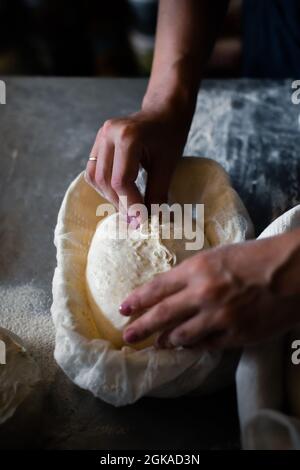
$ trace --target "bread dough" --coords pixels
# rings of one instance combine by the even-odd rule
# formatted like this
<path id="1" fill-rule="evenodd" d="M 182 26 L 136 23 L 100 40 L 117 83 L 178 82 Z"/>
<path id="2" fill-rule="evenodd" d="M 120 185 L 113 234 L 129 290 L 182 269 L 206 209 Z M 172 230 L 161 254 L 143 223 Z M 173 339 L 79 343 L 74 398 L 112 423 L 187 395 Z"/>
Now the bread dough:
<path id="1" fill-rule="evenodd" d="M 82 173 L 71 184 L 66 193 L 59 212 L 55 233 L 55 244 L 57 248 L 57 264 L 53 280 L 53 302 L 51 311 L 56 331 L 55 356 L 56 361 L 72 381 L 79 386 L 90 391 L 97 397 L 116 406 L 121 406 L 133 403 L 143 396 L 162 397 L 178 397 L 194 391 L 201 392 L 220 363 L 222 352 L 210 352 L 195 348 L 158 349 L 149 347 L 138 350 L 127 345 L 118 350 L 108 339 L 103 338 L 99 333 L 87 295 L 86 270 L 89 250 L 100 219 L 97 215 L 97 207 L 107 201 L 87 184 Z M 241 242 L 253 235 L 252 225 L 244 205 L 230 184 L 227 174 L 216 162 L 205 158 L 184 157 L 179 161 L 170 186 L 169 203 L 205 203 L 205 234 L 211 247 L 224 244 Z M 224 384 L 224 376 L 215 379 L 215 389 Z"/>
<path id="2" fill-rule="evenodd" d="M 136 317 L 126 317 L 120 314 L 119 309 L 120 304 L 133 289 L 152 279 L 155 275 L 169 270 L 174 266 L 195 253 L 195 250 L 186 250 L 186 243 L 190 241 L 183 237 L 179 240 L 180 232 L 175 233 L 181 229 L 181 223 L 176 225 L 172 222 L 159 223 L 158 215 L 153 215 L 149 222 L 144 222 L 136 230 L 128 230 L 128 224 L 122 218 L 118 212 L 107 217 L 98 225 L 88 253 L 86 276 L 88 297 L 100 335 L 113 343 L 115 347 L 120 348 L 125 344 L 122 338 L 122 330 Z M 147 341 L 134 345 L 137 349 L 152 343 L 154 338 L 151 338 Z M 116 231 L 116 227 L 120 227 L 120 232 Z M 170 237 L 166 237 L 170 232 Z"/>
<path id="3" fill-rule="evenodd" d="M 18 337 L 4 328 L 0 328 L 0 341 L 5 350 L 5 364 L 0 364 L 0 425 L 9 419 L 13 415 L 20 404 L 26 399 L 40 379 L 40 375 L 38 366 L 34 359 L 29 355 L 21 341 Z"/>

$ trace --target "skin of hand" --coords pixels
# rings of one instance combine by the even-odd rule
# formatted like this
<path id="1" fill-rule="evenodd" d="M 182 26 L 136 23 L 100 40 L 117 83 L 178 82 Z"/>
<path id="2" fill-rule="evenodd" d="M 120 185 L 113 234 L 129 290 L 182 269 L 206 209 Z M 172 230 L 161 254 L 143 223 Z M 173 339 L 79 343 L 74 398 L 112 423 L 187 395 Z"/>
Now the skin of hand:
<path id="1" fill-rule="evenodd" d="M 281 333 L 300 321 L 300 230 L 296 229 L 290 233 L 262 240 L 224 246 L 203 251 L 188 259 L 166 273 L 159 274 L 150 282 L 134 290 L 124 301 L 120 307 L 120 312 L 125 315 L 142 313 L 124 331 L 124 340 L 130 344 L 142 340 L 157 332 L 156 347 L 170 347 L 177 346 L 192 347 L 196 346 L 207 350 L 232 348 L 256 343 Z"/>
<path id="2" fill-rule="evenodd" d="M 145 204 L 166 202 L 169 183 L 178 158 L 181 156 L 193 115 L 199 86 L 204 66 L 212 49 L 219 28 L 226 12 L 228 0 L 219 0 L 215 2 L 208 0 L 188 0 L 182 1 L 160 0 L 154 57 L 150 79 L 140 111 L 127 117 L 107 120 L 99 130 L 91 152 L 91 157 L 96 157 L 97 161 L 88 161 L 86 171 L 86 180 L 119 209 L 119 196 L 127 196 L 127 206 L 144 202 L 135 184 L 140 164 L 147 170 L 148 175 Z M 129 210 L 128 215 L 136 215 Z"/>
<path id="3" fill-rule="evenodd" d="M 86 174 L 88 182 L 98 189 L 103 195 L 118 208 L 119 196 L 127 196 L 127 206 L 144 202 L 135 184 L 140 164 L 147 170 L 148 180 L 145 197 L 145 204 L 155 203 L 159 204 L 166 201 L 168 189 L 172 174 L 178 159 L 181 155 L 188 132 L 189 119 L 182 119 L 182 112 L 178 116 L 171 103 L 167 105 L 153 106 L 147 105 L 140 111 L 128 117 L 106 121 L 97 136 L 91 155 L 97 155 L 97 162 L 89 161 Z"/>

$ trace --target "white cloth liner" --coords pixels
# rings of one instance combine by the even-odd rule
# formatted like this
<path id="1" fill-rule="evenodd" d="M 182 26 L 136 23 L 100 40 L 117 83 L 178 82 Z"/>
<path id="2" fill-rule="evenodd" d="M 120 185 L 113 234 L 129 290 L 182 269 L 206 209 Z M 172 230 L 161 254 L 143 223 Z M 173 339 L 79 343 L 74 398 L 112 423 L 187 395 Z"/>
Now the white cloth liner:
<path id="1" fill-rule="evenodd" d="M 142 396 L 175 397 L 206 388 L 206 383 L 217 366 L 222 367 L 221 353 L 211 353 L 179 348 L 172 350 L 156 350 L 152 347 L 137 351 L 127 346 L 119 350 L 114 349 L 109 341 L 100 337 L 101 332 L 97 331 L 87 300 L 85 285 L 85 271 L 88 248 L 96 226 L 100 219 L 95 215 L 98 204 L 107 202 L 87 184 L 82 174 L 76 178 L 67 191 L 60 209 L 55 234 L 55 244 L 57 248 L 57 266 L 53 280 L 53 301 L 51 312 L 56 331 L 55 358 L 57 362 L 73 382 L 107 402 L 117 406 L 133 403 Z M 205 203 L 205 232 L 211 247 L 220 244 L 240 242 L 252 236 L 252 225 L 246 210 L 238 196 L 230 185 L 228 177 L 223 169 L 215 162 L 202 158 L 184 157 L 178 164 L 171 185 L 169 197 L 170 202 L 187 203 Z M 220 379 L 215 381 L 215 388 L 225 383 L 224 374 L 220 374 Z"/>
<path id="2" fill-rule="evenodd" d="M 292 338 L 300 339 L 300 329 L 297 325 L 291 332 L 257 346 L 249 347 L 245 349 L 239 363 L 236 376 L 239 415 L 243 449 L 300 449 L 300 365 L 293 365 L 291 361 L 291 348 Z M 281 234 L 300 227 L 300 204 L 285 213 L 270 224 L 258 238 L 261 239 Z M 290 416 L 281 411 L 284 404 L 288 404 L 290 414 L 298 413 L 298 417 Z"/>

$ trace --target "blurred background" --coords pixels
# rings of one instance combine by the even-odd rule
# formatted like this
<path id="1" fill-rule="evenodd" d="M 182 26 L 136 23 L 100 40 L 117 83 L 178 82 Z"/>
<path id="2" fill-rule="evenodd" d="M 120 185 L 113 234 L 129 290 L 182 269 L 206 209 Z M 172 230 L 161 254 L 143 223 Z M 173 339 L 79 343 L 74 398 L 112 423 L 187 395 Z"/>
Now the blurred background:
<path id="1" fill-rule="evenodd" d="M 0 75 L 46 75 L 69 76 L 148 76 L 150 71 L 153 52 L 158 0 L 0 0 Z M 223 29 L 219 37 L 206 72 L 207 77 L 237 77 L 241 75 L 242 50 L 241 6 L 242 0 L 232 0 Z"/>

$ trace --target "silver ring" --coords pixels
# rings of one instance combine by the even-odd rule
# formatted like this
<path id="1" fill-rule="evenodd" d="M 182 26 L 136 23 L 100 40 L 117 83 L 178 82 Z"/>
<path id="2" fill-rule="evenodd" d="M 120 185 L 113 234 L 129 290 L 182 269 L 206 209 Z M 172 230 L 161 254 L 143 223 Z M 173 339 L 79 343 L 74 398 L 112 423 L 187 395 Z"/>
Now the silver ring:
<path id="1" fill-rule="evenodd" d="M 91 156 L 89 157 L 89 161 L 97 161 L 97 157 Z"/>

